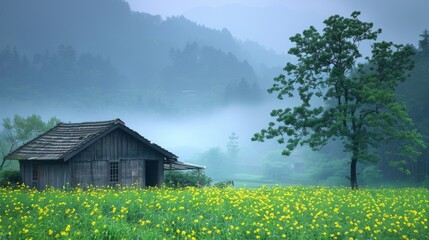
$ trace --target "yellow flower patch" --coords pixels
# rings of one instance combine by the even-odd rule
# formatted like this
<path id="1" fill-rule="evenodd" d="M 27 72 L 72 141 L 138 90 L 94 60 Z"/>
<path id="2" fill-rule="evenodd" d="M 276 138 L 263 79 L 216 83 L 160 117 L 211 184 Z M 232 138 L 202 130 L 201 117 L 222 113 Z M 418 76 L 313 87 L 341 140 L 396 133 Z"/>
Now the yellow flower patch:
<path id="1" fill-rule="evenodd" d="M 23 186 L 17 189 L 0 188 L 0 238 L 23 239 L 44 239 L 48 236 L 63 239 L 140 239 L 143 235 L 145 239 L 327 239 L 425 239 L 429 234 L 428 224 L 429 212 L 429 190 L 421 188 L 381 189 L 369 189 L 352 191 L 348 188 L 334 187 L 290 187 L 278 186 L 253 189 L 245 188 L 208 188 L 200 189 L 196 188 L 174 189 L 104 188 L 74 189 L 70 191 L 51 189 L 40 192 Z"/>

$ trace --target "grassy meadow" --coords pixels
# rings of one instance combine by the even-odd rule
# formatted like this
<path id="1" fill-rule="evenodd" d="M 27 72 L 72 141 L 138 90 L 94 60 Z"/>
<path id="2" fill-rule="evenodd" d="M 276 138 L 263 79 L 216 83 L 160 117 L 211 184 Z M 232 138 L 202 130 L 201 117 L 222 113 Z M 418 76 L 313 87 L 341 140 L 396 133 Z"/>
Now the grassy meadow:
<path id="1" fill-rule="evenodd" d="M 69 191 L 50 189 L 40 192 L 23 186 L 18 188 L 0 188 L 0 239 L 184 239 L 428 239 L 429 233 L 429 190 L 421 188 L 385 189 L 366 189 L 352 192 L 349 188 L 333 187 L 293 187 L 276 186 L 255 188 L 225 188 L 145 189 L 132 188 L 116 189 L 106 189 L 94 188 L 86 190 L 76 189 Z"/>

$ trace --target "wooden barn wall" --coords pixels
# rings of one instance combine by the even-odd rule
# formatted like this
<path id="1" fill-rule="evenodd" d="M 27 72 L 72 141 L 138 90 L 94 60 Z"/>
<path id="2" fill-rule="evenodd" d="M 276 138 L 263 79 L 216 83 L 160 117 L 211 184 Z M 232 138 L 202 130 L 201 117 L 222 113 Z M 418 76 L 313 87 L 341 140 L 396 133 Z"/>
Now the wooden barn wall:
<path id="1" fill-rule="evenodd" d="M 72 167 L 73 185 L 80 183 L 85 186 L 90 184 L 100 186 L 109 185 L 109 176 L 108 161 L 120 161 L 120 185 L 129 185 L 138 182 L 145 187 L 145 160 L 155 160 L 159 162 L 158 178 L 160 181 L 159 185 L 162 185 L 163 173 L 163 156 L 158 152 L 133 137 L 119 128 L 96 142 L 79 153 L 70 160 Z"/>
<path id="2" fill-rule="evenodd" d="M 72 184 L 75 188 L 76 187 L 78 182 L 81 186 L 81 187 L 85 187 L 91 184 L 91 166 L 90 162 L 71 162 L 72 166 Z"/>
<path id="3" fill-rule="evenodd" d="M 28 186 L 31 186 L 32 174 L 32 168 L 31 161 L 25 161 L 21 160 L 20 162 L 19 160 L 20 169 L 21 179 L 24 184 Z"/>
<path id="4" fill-rule="evenodd" d="M 74 162 L 71 162 L 72 166 L 72 183 L 75 187 L 79 182 L 82 188 L 90 185 L 97 186 L 105 186 L 107 181 L 108 176 L 107 161 L 78 161 Z"/>
<path id="5" fill-rule="evenodd" d="M 38 165 L 38 180 L 36 186 L 39 190 L 43 190 L 47 187 L 51 187 L 60 188 L 71 182 L 71 174 L 70 165 L 68 162 L 52 161 L 34 161 L 29 160 L 25 161 L 20 161 L 20 167 L 22 179 L 25 184 L 29 186 L 34 186 L 33 181 L 33 161 Z"/>
<path id="6" fill-rule="evenodd" d="M 145 177 L 144 179 L 145 171 L 145 161 L 139 160 L 122 160 L 120 164 L 120 168 L 121 170 L 120 174 L 121 184 L 124 185 L 138 184 L 142 187 L 145 186 Z"/>
<path id="7" fill-rule="evenodd" d="M 90 164 L 89 169 L 92 174 L 90 179 L 92 184 L 97 186 L 101 186 L 106 185 L 106 183 L 108 180 L 108 171 L 107 167 L 108 165 L 107 161 L 91 161 Z"/>

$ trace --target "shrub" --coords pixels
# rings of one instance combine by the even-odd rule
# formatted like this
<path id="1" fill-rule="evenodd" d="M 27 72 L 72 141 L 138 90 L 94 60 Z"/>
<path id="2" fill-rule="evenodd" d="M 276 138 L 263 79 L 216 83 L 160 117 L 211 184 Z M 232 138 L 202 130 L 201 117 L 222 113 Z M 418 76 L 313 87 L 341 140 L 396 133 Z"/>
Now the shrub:
<path id="1" fill-rule="evenodd" d="M 19 171 L 17 170 L 5 170 L 0 172 L 0 186 L 6 186 L 10 184 L 12 185 L 19 184 L 21 181 L 21 176 Z"/>
<path id="2" fill-rule="evenodd" d="M 210 186 L 212 179 L 206 175 L 204 171 L 199 171 L 199 174 L 197 170 L 183 171 L 176 170 L 172 171 L 166 171 L 165 173 L 164 180 L 167 187 L 172 187 L 174 188 L 192 186 L 199 187 Z"/>
<path id="3" fill-rule="evenodd" d="M 224 180 L 226 181 L 221 181 L 214 184 L 215 187 L 219 188 L 234 187 L 234 181 L 230 180 Z"/>

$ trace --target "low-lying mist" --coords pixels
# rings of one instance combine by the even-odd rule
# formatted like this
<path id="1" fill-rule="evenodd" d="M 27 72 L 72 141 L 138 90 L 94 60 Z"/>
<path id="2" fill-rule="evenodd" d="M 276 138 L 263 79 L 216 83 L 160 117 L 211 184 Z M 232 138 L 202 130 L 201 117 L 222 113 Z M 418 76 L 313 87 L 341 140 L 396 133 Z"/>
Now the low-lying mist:
<path id="1" fill-rule="evenodd" d="M 263 179 L 265 168 L 271 157 L 287 161 L 285 157 L 280 154 L 283 146 L 274 141 L 268 141 L 263 143 L 250 141 L 253 134 L 266 127 L 268 122 L 272 120 L 269 114 L 272 109 L 281 107 L 284 102 L 276 101 L 266 101 L 256 104 L 239 104 L 231 105 L 204 112 L 197 112 L 190 114 L 172 114 L 148 111 L 135 111 L 125 110 L 118 107 L 91 109 L 86 110 L 61 107 L 61 103 L 53 103 L 41 106 L 28 104 L 9 105 L 0 117 L 2 118 L 8 117 L 12 118 L 15 114 L 26 116 L 33 114 L 40 115 L 45 121 L 54 115 L 63 122 L 101 121 L 119 118 L 129 127 L 151 141 L 176 154 L 181 161 L 203 165 L 207 167 L 207 174 L 213 173 L 214 180 L 236 179 L 241 178 L 245 180 L 249 178 Z M 233 156 L 229 153 L 227 145 L 233 132 L 238 138 L 236 142 L 238 153 Z M 300 154 L 298 150 L 291 158 Z"/>
<path id="2" fill-rule="evenodd" d="M 204 111 L 197 111 L 187 114 L 179 113 L 175 114 L 150 110 L 131 110 L 117 106 L 93 108 L 72 108 L 65 106 L 60 103 L 41 104 L 21 103 L 0 103 L 4 110 L 0 118 L 12 117 L 16 114 L 23 116 L 34 114 L 40 115 L 45 121 L 54 116 L 65 122 L 103 121 L 119 118 L 129 127 L 151 141 L 176 154 L 180 161 L 206 166 L 205 173 L 215 181 L 234 180 L 237 186 L 244 186 L 255 187 L 267 184 L 334 185 L 347 185 L 349 157 L 341 151 L 341 144 L 335 143 L 320 152 L 314 152 L 307 148 L 298 148 L 289 156 L 283 156 L 281 152 L 285 146 L 278 144 L 276 140 L 262 142 L 251 142 L 251 136 L 262 129 L 267 127 L 268 122 L 274 121 L 269 114 L 272 109 L 291 107 L 297 103 L 293 98 L 283 101 L 269 100 L 253 104 L 235 104 Z M 379 181 L 383 175 L 379 169 L 371 165 L 360 164 L 359 169 L 367 185 Z"/>

